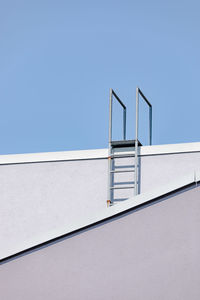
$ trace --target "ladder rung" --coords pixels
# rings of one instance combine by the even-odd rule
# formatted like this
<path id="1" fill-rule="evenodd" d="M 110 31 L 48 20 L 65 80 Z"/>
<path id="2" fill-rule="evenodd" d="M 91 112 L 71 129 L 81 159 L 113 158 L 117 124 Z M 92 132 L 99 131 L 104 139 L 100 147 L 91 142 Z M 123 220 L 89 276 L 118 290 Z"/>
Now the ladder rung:
<path id="1" fill-rule="evenodd" d="M 113 159 L 116 158 L 122 158 L 131 157 L 135 157 L 135 154 L 123 154 L 121 155 L 113 155 L 109 156 Z"/>
<path id="2" fill-rule="evenodd" d="M 135 188 L 135 186 L 131 186 L 117 187 L 112 187 L 114 186 L 110 187 L 110 189 L 128 189 Z"/>
<path id="3" fill-rule="evenodd" d="M 109 171 L 112 173 L 122 173 L 131 172 L 135 172 L 135 169 L 131 170 L 113 170 Z"/>

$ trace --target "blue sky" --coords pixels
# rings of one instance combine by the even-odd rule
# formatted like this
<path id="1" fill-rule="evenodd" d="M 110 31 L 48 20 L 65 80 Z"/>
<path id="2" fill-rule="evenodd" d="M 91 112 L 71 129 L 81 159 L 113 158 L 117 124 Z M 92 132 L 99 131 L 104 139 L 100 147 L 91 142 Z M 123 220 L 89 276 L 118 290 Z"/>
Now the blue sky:
<path id="1" fill-rule="evenodd" d="M 0 0 L 0 94 L 1 108 L 0 129 L 1 143 L 0 154 L 101 148 L 108 147 L 108 109 L 109 87 L 113 88 L 125 103 L 128 110 L 128 138 L 134 138 L 135 89 L 138 85 L 153 105 L 153 144 L 175 143 L 200 141 L 200 103 L 199 99 L 200 61 L 200 2 L 191 0 L 157 1 L 103 1 L 74 1 L 48 0 L 20 1 Z M 147 117 L 147 109 L 141 105 L 140 138 L 145 145 L 147 141 L 147 126 L 145 121 Z M 119 139 L 121 131 L 121 112 L 116 105 L 114 119 L 115 137 Z"/>

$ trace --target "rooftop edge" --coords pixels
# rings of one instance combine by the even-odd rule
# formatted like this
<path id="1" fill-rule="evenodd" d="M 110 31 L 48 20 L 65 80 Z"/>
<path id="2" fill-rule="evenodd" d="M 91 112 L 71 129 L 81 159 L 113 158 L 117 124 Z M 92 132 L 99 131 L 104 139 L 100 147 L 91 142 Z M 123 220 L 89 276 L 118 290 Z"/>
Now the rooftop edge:
<path id="1" fill-rule="evenodd" d="M 34 153 L 18 154 L 0 155 L 0 165 L 9 164 L 31 163 L 42 162 L 50 162 L 61 161 L 76 160 L 99 159 L 104 159 L 108 158 L 108 148 L 102 149 L 80 150 L 70 151 L 48 152 Z M 194 142 L 192 143 L 168 144 L 147 146 L 143 146 L 139 147 L 139 156 L 153 155 L 172 154 L 179 153 L 183 153 L 200 152 L 200 142 Z"/>

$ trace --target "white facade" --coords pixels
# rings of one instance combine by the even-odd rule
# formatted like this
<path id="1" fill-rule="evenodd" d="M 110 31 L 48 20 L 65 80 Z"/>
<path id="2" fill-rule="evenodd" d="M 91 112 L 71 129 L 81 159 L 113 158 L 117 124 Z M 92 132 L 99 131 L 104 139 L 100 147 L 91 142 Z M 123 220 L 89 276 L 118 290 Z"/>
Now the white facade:
<path id="1" fill-rule="evenodd" d="M 146 201 L 162 195 L 187 184 L 194 182 L 198 177 L 200 166 L 200 143 L 148 146 L 140 147 L 140 195 L 133 199 L 133 191 L 123 192 L 128 200 L 116 203 L 111 207 L 107 208 L 108 153 L 107 149 L 32 154 L 6 155 L 0 157 L 0 241 L 0 258 L 2 259 L 47 241 L 98 221 Z M 130 173 L 125 179 L 130 180 Z"/>

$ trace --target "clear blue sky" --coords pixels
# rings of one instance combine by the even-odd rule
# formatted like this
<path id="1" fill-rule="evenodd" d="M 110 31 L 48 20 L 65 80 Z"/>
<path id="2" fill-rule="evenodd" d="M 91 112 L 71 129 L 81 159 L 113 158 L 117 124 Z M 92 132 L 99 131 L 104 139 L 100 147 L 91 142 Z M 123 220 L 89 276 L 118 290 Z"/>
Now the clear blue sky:
<path id="1" fill-rule="evenodd" d="M 100 148 L 108 147 L 108 107 L 109 87 L 113 88 L 128 106 L 128 138 L 134 138 L 134 121 L 135 89 L 138 85 L 153 104 L 153 144 L 175 143 L 200 141 L 200 91 L 199 87 L 200 75 L 200 2 L 191 0 L 146 1 L 106 0 L 96 1 L 44 0 L 20 1 L 0 0 L 0 96 L 1 106 L 0 129 L 0 154 Z M 119 112 L 116 106 L 116 116 L 114 120 L 116 132 L 121 130 Z M 140 125 L 142 139 L 146 140 L 145 132 L 145 119 L 143 118 Z M 147 118 L 147 111 L 142 107 L 143 116 Z"/>

